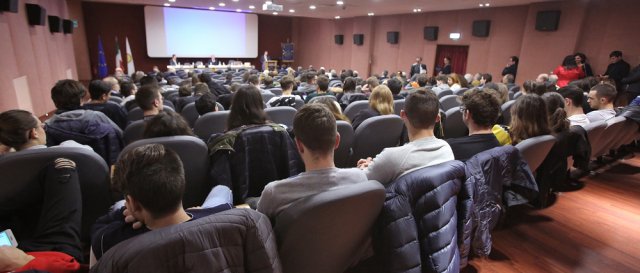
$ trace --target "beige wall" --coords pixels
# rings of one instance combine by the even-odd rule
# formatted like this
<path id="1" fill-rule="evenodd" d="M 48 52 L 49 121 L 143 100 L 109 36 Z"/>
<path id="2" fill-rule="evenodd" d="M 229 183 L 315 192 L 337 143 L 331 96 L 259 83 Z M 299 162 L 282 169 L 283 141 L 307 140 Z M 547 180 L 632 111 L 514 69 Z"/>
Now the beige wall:
<path id="1" fill-rule="evenodd" d="M 0 111 L 19 108 L 31 111 L 39 117 L 55 108 L 50 98 L 50 89 L 58 79 L 72 78 L 77 79 L 77 74 L 73 44 L 71 35 L 65 35 L 61 33 L 50 34 L 48 26 L 38 26 L 32 27 L 28 25 L 25 8 L 25 0 L 19 0 L 19 13 L 0 13 L 0 70 Z M 65 1 L 30 0 L 27 2 L 38 4 L 44 7 L 49 15 L 55 15 L 65 18 L 69 18 Z"/>

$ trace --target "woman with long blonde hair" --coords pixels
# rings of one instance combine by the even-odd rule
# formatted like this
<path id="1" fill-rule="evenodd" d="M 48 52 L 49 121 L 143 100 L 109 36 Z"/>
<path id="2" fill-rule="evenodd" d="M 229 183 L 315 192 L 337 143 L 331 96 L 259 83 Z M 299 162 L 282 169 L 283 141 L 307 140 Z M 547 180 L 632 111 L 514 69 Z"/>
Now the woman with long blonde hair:
<path id="1" fill-rule="evenodd" d="M 394 114 L 394 104 L 393 95 L 389 88 L 385 85 L 380 85 L 374 88 L 369 98 L 369 109 L 365 109 L 359 112 L 354 118 L 352 123 L 354 130 L 365 120 L 369 118 L 381 115 L 385 115 Z"/>

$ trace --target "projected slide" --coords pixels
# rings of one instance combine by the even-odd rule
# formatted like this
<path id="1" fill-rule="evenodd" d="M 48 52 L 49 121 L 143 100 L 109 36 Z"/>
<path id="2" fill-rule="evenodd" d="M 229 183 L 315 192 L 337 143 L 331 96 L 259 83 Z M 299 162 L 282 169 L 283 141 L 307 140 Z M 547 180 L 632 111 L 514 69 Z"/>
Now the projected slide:
<path id="1" fill-rule="evenodd" d="M 147 49 L 149 57 L 164 57 L 169 58 L 174 53 L 179 57 L 206 58 L 212 55 L 221 58 L 256 58 L 258 54 L 258 22 L 257 15 L 241 13 L 159 7 L 145 6 L 145 18 Z"/>

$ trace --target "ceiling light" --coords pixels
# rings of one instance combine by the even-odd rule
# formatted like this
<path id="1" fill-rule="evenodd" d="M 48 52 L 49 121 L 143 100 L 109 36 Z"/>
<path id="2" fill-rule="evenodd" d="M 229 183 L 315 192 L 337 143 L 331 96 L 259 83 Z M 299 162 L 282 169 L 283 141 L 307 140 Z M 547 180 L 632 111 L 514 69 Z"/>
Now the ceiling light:
<path id="1" fill-rule="evenodd" d="M 236 9 L 236 12 L 242 12 L 242 10 L 240 9 Z"/>
<path id="2" fill-rule="evenodd" d="M 309 8 L 313 10 L 317 9 L 316 8 L 316 6 L 314 5 L 310 5 Z"/>
<path id="3" fill-rule="evenodd" d="M 423 11 L 422 10 L 418 8 L 417 9 L 413 9 L 414 14 L 415 13 Z"/>
<path id="4" fill-rule="evenodd" d="M 490 3 L 485 3 L 485 7 L 489 7 L 490 5 Z"/>
<path id="5" fill-rule="evenodd" d="M 274 3 L 271 1 L 266 1 L 265 4 L 267 5 L 271 5 Z"/>
<path id="6" fill-rule="evenodd" d="M 273 15 L 278 15 L 278 12 L 273 12 Z"/>
<path id="7" fill-rule="evenodd" d="M 480 7 L 484 7 L 484 4 L 480 3 L 479 5 Z"/>
<path id="8" fill-rule="evenodd" d="M 290 9 L 289 12 L 291 13 L 295 13 L 295 10 L 294 9 Z"/>
<path id="9" fill-rule="evenodd" d="M 344 2 L 342 1 L 337 1 L 336 4 L 339 5 L 344 5 Z"/>
<path id="10" fill-rule="evenodd" d="M 372 16 L 376 15 L 372 12 L 368 13 L 368 16 Z"/>
<path id="11" fill-rule="evenodd" d="M 336 19 L 340 19 L 342 17 L 338 16 L 333 17 Z"/>
<path id="12" fill-rule="evenodd" d="M 209 7 L 209 10 L 215 10 L 215 7 Z"/>
<path id="13" fill-rule="evenodd" d="M 219 2 L 219 6 L 224 7 L 226 6 L 226 4 L 221 2 L 220 4 Z"/>
<path id="14" fill-rule="evenodd" d="M 239 0 L 231 0 L 234 2 L 239 2 Z"/>
<path id="15" fill-rule="evenodd" d="M 165 3 L 164 6 L 168 7 L 171 6 L 169 3 Z"/>
<path id="16" fill-rule="evenodd" d="M 168 2 L 175 2 L 177 0 L 168 0 Z"/>
<path id="17" fill-rule="evenodd" d="M 453 40 L 457 40 L 461 38 L 461 34 L 459 33 L 450 33 L 449 36 L 449 38 Z"/>

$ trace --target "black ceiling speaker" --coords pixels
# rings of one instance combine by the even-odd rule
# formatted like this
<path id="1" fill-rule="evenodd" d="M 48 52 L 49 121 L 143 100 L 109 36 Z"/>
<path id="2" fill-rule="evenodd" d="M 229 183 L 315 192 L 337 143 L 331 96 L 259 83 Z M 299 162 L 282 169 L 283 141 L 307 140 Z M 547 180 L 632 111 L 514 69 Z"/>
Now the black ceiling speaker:
<path id="1" fill-rule="evenodd" d="M 363 45 L 364 43 L 364 34 L 354 34 L 353 37 L 353 41 L 355 45 Z"/>
<path id="2" fill-rule="evenodd" d="M 399 32 L 387 32 L 387 42 L 391 44 L 398 44 L 399 40 Z"/>
<path id="3" fill-rule="evenodd" d="M 344 35 L 336 35 L 334 36 L 335 44 L 342 45 L 344 42 Z"/>
<path id="4" fill-rule="evenodd" d="M 26 7 L 27 17 L 29 25 L 40 25 L 44 26 L 46 23 L 46 9 L 42 8 L 40 5 L 34 4 L 28 4 L 27 2 Z"/>
<path id="5" fill-rule="evenodd" d="M 48 16 L 49 28 L 51 33 L 57 33 L 61 32 L 61 28 L 62 20 L 57 16 Z"/>
<path id="6" fill-rule="evenodd" d="M 0 0 L 0 11 L 3 12 L 8 12 L 17 13 L 18 11 L 18 0 Z"/>
<path id="7" fill-rule="evenodd" d="M 73 22 L 74 21 L 66 19 L 64 20 L 63 21 L 63 33 L 66 34 L 72 34 L 74 29 Z"/>
<path id="8" fill-rule="evenodd" d="M 435 26 L 428 26 L 424 28 L 424 39 L 430 41 L 436 41 L 438 38 L 439 27 Z"/>
<path id="9" fill-rule="evenodd" d="M 555 31 L 558 29 L 561 12 L 560 10 L 551 10 L 547 11 L 541 11 L 537 13 L 536 20 L 536 30 L 541 31 Z"/>
<path id="10" fill-rule="evenodd" d="M 490 28 L 491 22 L 490 20 L 478 20 L 473 22 L 472 34 L 476 37 L 488 37 L 490 32 Z"/>

